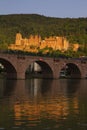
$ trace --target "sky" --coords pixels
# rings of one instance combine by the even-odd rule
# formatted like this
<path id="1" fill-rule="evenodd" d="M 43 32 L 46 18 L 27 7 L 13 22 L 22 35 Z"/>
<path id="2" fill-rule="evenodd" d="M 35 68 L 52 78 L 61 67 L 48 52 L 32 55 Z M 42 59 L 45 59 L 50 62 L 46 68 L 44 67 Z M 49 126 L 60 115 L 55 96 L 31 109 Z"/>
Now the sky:
<path id="1" fill-rule="evenodd" d="M 64 18 L 68 17 L 73 18 L 83 17 L 87 17 L 87 0 L 0 0 L 0 15 L 15 14 L 38 14 L 50 17 L 59 17 Z"/>

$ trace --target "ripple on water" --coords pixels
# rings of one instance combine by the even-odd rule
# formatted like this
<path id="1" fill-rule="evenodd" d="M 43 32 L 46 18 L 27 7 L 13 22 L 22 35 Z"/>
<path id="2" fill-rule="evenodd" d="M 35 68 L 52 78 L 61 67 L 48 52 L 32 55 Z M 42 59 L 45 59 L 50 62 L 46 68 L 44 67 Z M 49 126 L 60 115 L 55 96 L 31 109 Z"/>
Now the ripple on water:
<path id="1" fill-rule="evenodd" d="M 5 128 L 0 128 L 0 130 L 5 130 Z"/>

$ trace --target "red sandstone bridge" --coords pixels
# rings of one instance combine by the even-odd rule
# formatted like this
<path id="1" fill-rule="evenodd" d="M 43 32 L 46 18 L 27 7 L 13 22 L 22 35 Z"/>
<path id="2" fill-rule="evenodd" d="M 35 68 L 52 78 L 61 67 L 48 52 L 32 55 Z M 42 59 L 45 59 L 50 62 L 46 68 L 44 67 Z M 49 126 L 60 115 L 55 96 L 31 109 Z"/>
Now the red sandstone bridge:
<path id="1" fill-rule="evenodd" d="M 67 68 L 65 67 L 67 66 L 70 77 L 71 78 L 86 78 L 87 74 L 87 61 L 86 59 L 82 59 L 68 58 L 69 59 L 65 58 L 55 58 L 57 59 L 45 57 L 32 56 L 24 55 L 12 54 L 4 53 L 0 53 L 0 62 L 4 67 L 6 71 L 7 75 L 7 78 L 12 79 L 25 79 L 26 77 L 26 70 L 30 67 L 28 66 L 35 62 L 41 67 L 42 72 L 41 74 L 43 78 L 51 78 L 58 79 L 60 77 L 60 73 L 63 68 Z"/>

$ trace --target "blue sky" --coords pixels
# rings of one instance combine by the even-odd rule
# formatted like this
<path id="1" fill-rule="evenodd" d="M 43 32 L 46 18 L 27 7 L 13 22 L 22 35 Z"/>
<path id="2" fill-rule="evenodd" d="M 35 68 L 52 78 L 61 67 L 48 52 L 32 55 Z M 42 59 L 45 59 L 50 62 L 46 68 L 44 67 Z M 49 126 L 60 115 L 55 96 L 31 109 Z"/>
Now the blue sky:
<path id="1" fill-rule="evenodd" d="M 45 16 L 58 17 L 63 17 L 61 18 L 68 17 L 74 18 L 81 17 L 87 17 L 87 0 L 0 0 L 0 15 L 7 14 L 40 14 Z"/>

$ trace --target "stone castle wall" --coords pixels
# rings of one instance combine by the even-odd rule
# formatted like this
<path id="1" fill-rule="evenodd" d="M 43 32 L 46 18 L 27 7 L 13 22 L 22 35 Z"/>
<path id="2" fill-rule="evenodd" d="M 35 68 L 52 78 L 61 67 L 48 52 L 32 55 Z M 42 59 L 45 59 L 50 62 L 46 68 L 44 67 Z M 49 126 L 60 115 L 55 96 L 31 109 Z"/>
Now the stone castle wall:
<path id="1" fill-rule="evenodd" d="M 34 36 L 32 35 L 28 38 L 23 38 L 21 34 L 19 33 L 17 33 L 16 36 L 15 43 L 10 45 L 8 48 L 14 50 L 20 50 L 32 52 L 38 52 L 38 48 L 41 49 L 47 48 L 45 47 L 52 48 L 54 50 L 67 51 L 69 49 L 70 45 L 70 44 L 66 38 L 65 37 L 51 36 L 49 38 L 45 38 L 43 41 L 40 36 L 36 35 Z M 79 46 L 78 43 L 77 45 L 73 45 L 73 50 L 76 51 L 77 51 L 77 50 Z"/>

